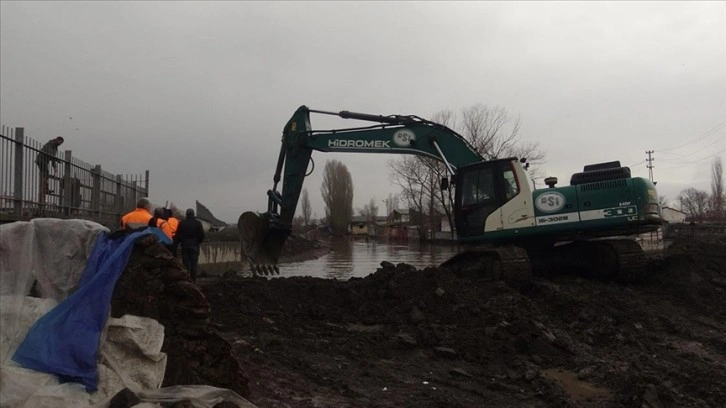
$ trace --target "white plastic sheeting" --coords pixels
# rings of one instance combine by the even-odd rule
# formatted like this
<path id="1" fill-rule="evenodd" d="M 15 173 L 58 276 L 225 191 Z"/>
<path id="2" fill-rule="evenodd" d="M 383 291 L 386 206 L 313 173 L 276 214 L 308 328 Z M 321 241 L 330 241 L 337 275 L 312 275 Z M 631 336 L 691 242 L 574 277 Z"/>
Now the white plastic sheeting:
<path id="1" fill-rule="evenodd" d="M 5 301 L 2 310 L 2 342 L 18 340 L 18 336 L 26 334 L 27 328 L 21 332 L 19 325 L 25 314 L 23 298 L 29 294 L 33 283 L 37 281 L 37 292 L 40 297 L 52 299 L 59 302 L 65 299 L 75 288 L 83 271 L 98 233 L 109 230 L 105 227 L 92 221 L 79 220 L 35 219 L 29 222 L 17 222 L 0 226 L 0 297 L 13 296 Z M 2 365 L 13 354 L 4 354 L 0 361 Z"/>
<path id="2" fill-rule="evenodd" d="M 29 222 L 18 222 L 0 226 L 0 407 L 14 408 L 75 407 L 106 407 L 114 395 L 124 388 L 129 388 L 144 402 L 137 407 L 154 407 L 159 403 L 189 400 L 195 407 L 210 408 L 222 401 L 229 401 L 240 407 L 255 407 L 231 390 L 199 385 L 169 387 L 160 389 L 166 366 L 166 355 L 161 352 L 164 335 L 164 327 L 153 319 L 127 315 L 119 319 L 109 319 L 100 345 L 99 388 L 97 392 L 87 393 L 82 385 L 74 383 L 61 384 L 55 376 L 23 368 L 10 359 L 33 323 L 76 289 L 97 235 L 102 232 L 108 232 L 107 228 L 94 222 L 83 220 L 35 219 Z M 38 298 L 28 296 L 35 281 Z"/>
<path id="3" fill-rule="evenodd" d="M 98 365 L 99 379 L 99 390 L 94 393 L 88 393 L 82 385 L 75 383 L 60 383 L 54 375 L 38 372 L 21 367 L 10 359 L 11 356 L 3 356 L 6 363 L 0 366 L 0 406 L 9 408 L 22 407 L 104 407 L 116 393 L 126 387 L 133 390 L 158 389 L 163 380 L 166 363 L 166 355 L 160 351 L 163 341 L 163 326 L 153 319 L 127 315 L 119 319 L 108 319 L 106 337 L 100 347 L 101 360 Z M 27 331 L 34 322 L 55 305 L 54 300 L 24 297 L 26 315 L 19 327 Z M 10 344 L 3 344 L 3 352 L 15 350 L 22 339 Z M 2 296 L 2 306 L 17 299 Z"/>

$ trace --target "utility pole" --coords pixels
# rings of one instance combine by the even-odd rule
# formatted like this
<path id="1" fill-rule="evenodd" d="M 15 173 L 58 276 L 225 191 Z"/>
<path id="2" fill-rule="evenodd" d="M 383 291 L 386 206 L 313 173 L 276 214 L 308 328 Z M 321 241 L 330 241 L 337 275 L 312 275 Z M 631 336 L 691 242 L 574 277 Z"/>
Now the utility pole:
<path id="1" fill-rule="evenodd" d="M 653 170 L 654 166 L 652 163 L 655 159 L 651 156 L 654 152 L 653 150 L 649 150 L 645 152 L 648 156 L 646 160 L 648 163 L 646 167 L 649 169 L 649 178 L 652 183 L 653 181 Z"/>

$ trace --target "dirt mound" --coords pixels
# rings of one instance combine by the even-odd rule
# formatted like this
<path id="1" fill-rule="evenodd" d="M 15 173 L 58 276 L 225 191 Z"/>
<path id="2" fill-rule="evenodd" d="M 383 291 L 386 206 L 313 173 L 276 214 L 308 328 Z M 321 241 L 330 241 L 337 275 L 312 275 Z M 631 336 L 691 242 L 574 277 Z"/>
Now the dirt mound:
<path id="1" fill-rule="evenodd" d="M 651 281 L 629 286 L 562 276 L 548 280 L 534 279 L 515 289 L 503 283 L 459 277 L 444 269 L 417 270 L 405 264 L 383 266 L 367 277 L 341 281 L 302 277 L 273 279 L 232 277 L 209 281 L 202 289 L 210 303 L 212 326 L 231 343 L 240 365 L 251 379 L 249 399 L 262 407 L 385 407 L 394 406 L 439 407 L 705 407 L 726 406 L 726 334 L 724 290 L 718 279 L 725 270 L 723 239 L 704 242 L 673 243 L 663 259 L 652 262 L 655 275 Z"/>
<path id="2" fill-rule="evenodd" d="M 125 270 L 115 287 L 111 305 L 112 317 L 118 317 L 129 314 L 153 318 L 159 321 L 165 327 L 165 337 L 162 352 L 168 353 L 167 367 L 163 386 L 191 384 L 204 384 L 231 389 L 244 397 L 249 394 L 248 380 L 239 364 L 232 355 L 230 344 L 209 327 L 210 305 L 198 286 L 191 281 L 188 273 L 178 259 L 174 258 L 158 241 L 155 236 L 146 236 L 137 242 Z"/>
<path id="3" fill-rule="evenodd" d="M 680 239 L 669 246 L 664 253 L 667 266 L 658 274 L 654 278 L 659 287 L 670 295 L 672 300 L 692 309 L 698 308 L 701 313 L 726 317 L 726 311 L 723 307 L 723 298 L 726 288 L 726 236 L 713 235 Z"/>

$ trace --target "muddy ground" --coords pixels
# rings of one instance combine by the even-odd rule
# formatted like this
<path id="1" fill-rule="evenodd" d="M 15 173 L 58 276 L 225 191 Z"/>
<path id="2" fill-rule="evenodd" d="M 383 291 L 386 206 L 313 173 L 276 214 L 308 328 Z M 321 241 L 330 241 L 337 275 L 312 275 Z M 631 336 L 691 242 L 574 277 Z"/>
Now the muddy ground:
<path id="1" fill-rule="evenodd" d="M 643 283 L 625 285 L 564 275 L 546 279 L 534 278 L 514 288 L 504 283 L 461 278 L 444 269 L 417 270 L 405 264 L 385 265 L 367 277 L 341 281 L 302 277 L 273 279 L 233 276 L 201 280 L 200 287 L 205 299 L 198 297 L 195 285 L 180 283 L 189 293 L 183 296 L 159 285 L 158 306 L 142 312 L 117 299 L 135 297 L 132 275 L 127 276 L 126 293 L 115 293 L 115 301 L 138 313 L 153 314 L 172 329 L 163 349 L 170 354 L 170 377 L 164 385 L 193 381 L 232 388 L 260 407 L 726 407 L 726 237 L 675 241 L 662 256 L 651 259 L 651 277 Z M 170 264 L 147 269 L 152 246 L 137 248 L 129 266 L 163 275 Z M 194 311 L 191 331 L 185 329 L 184 310 L 174 312 L 169 304 L 179 301 Z"/>

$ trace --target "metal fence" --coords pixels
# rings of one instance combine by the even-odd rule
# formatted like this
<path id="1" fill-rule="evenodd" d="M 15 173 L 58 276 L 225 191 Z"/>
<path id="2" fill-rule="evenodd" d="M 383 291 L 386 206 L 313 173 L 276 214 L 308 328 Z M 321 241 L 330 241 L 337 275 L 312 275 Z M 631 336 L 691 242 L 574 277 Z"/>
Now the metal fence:
<path id="1" fill-rule="evenodd" d="M 41 163 L 47 155 L 41 152 L 43 144 L 24 135 L 24 128 L 2 126 L 0 138 L 0 221 L 26 220 L 39 217 L 70 218 L 90 219 L 110 227 L 117 227 L 122 214 L 133 209 L 138 198 L 148 196 L 149 182 L 149 170 L 143 174 L 125 175 L 115 175 L 102 169 L 101 165 L 92 165 L 72 156 L 71 150 L 59 151 L 54 160 L 48 158 L 45 164 Z"/>

